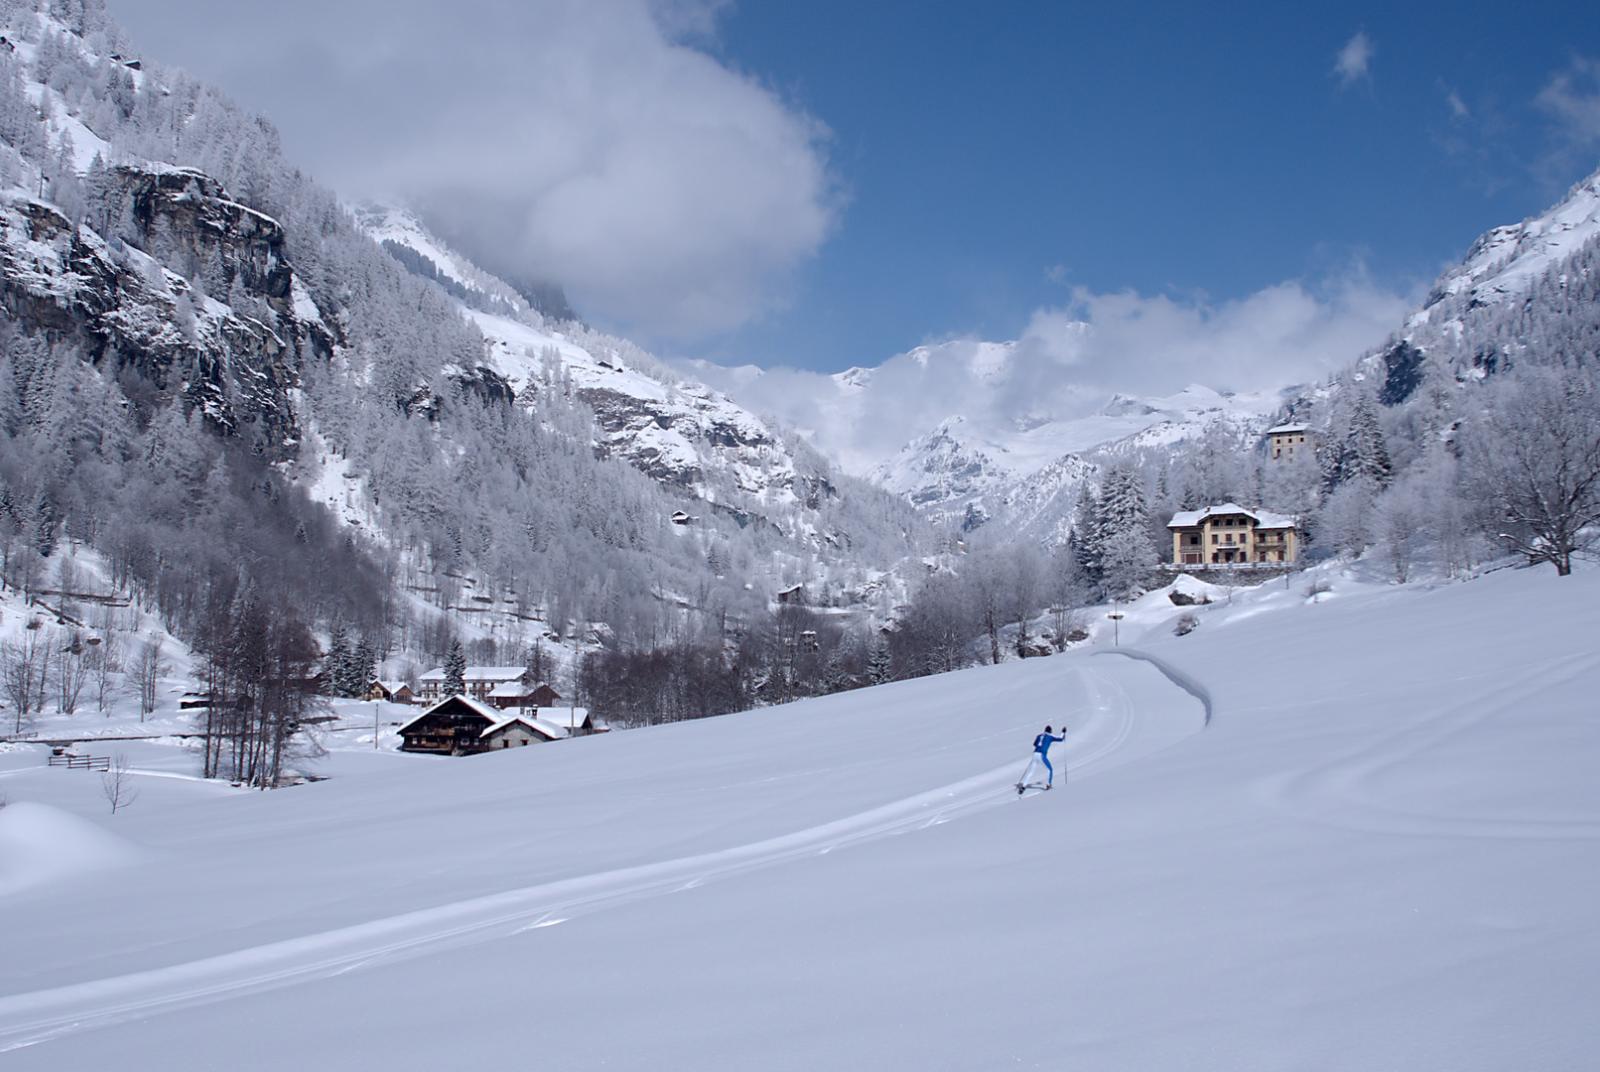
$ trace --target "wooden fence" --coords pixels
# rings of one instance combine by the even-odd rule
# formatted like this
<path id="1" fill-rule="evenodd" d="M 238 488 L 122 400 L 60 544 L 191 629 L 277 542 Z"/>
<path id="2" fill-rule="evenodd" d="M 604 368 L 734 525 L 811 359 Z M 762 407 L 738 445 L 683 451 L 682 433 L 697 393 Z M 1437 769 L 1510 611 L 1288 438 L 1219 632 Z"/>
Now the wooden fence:
<path id="1" fill-rule="evenodd" d="M 105 771 L 109 771 L 111 762 L 110 757 L 81 756 L 64 754 L 62 755 L 51 755 L 48 759 L 48 765 L 52 767 L 66 767 L 70 769 L 83 769 Z"/>

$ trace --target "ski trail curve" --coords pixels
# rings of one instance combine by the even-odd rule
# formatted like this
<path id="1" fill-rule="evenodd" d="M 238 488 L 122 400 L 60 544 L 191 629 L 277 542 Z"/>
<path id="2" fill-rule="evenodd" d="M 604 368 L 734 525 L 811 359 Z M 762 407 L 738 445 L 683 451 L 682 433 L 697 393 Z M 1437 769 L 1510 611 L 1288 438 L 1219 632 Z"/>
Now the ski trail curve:
<path id="1" fill-rule="evenodd" d="M 1394 779 L 1423 768 L 1430 753 L 1491 720 L 1512 714 L 1543 688 L 1595 674 L 1600 668 L 1600 656 L 1584 651 L 1529 666 L 1518 676 L 1478 695 L 1472 702 L 1441 707 L 1381 738 L 1323 760 L 1261 779 L 1252 789 L 1258 799 L 1294 817 L 1327 826 L 1388 835 L 1490 839 L 1592 841 L 1600 838 L 1600 812 L 1518 816 L 1428 810 L 1413 803 L 1394 803 Z"/>
<path id="2" fill-rule="evenodd" d="M 172 965 L 0 998 L 0 1054 L 80 1031 L 349 972 L 382 961 L 409 959 L 442 947 L 461 945 L 554 925 L 603 908 L 690 889 L 712 881 L 869 841 L 923 829 L 1009 802 L 1017 765 L 1011 762 L 973 776 L 818 825 L 724 849 L 527 886 Z M 1094 711 L 1086 735 L 1095 744 L 1084 753 L 1066 757 L 1065 771 L 1081 771 L 1117 754 L 1133 736 L 1136 717 L 1131 703 L 1114 680 L 1087 667 L 1075 667 Z"/>
<path id="3" fill-rule="evenodd" d="M 1214 713 L 1214 705 L 1209 689 L 1191 675 L 1162 658 L 1137 648 L 1117 648 L 1110 651 L 1097 651 L 1096 656 L 1120 656 L 1152 665 L 1173 684 L 1200 702 L 1204 711 L 1204 724 L 1209 727 Z"/>

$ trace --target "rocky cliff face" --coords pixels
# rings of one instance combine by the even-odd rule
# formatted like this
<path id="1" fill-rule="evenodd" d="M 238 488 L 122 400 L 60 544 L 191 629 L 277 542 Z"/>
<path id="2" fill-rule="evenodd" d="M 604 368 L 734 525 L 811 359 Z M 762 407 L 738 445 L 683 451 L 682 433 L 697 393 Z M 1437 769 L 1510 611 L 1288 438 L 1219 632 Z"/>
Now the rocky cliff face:
<path id="1" fill-rule="evenodd" d="M 299 437 L 289 393 L 305 360 L 327 357 L 335 339 L 299 286 L 283 253 L 283 231 L 273 219 L 231 199 L 221 185 L 194 169 L 121 166 L 104 173 L 112 209 L 102 220 L 75 222 L 51 204 L 20 196 L 0 202 L 0 301 L 12 316 L 54 341 L 72 344 L 106 373 L 141 383 L 145 400 L 178 399 L 196 408 L 223 434 L 245 438 L 258 453 L 275 458 L 292 454 Z M 205 278 L 209 294 L 194 281 Z"/>

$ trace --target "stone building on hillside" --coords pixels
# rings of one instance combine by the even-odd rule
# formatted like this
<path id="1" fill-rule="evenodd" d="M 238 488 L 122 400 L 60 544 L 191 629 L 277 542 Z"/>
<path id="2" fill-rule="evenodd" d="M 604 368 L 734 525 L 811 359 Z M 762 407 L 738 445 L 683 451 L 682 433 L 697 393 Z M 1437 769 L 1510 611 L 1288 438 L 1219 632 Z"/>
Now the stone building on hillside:
<path id="1" fill-rule="evenodd" d="M 1298 550 L 1296 520 L 1292 517 L 1246 508 L 1234 503 L 1226 503 L 1201 510 L 1178 512 L 1167 525 L 1173 537 L 1173 563 L 1180 565 L 1207 566 L 1234 566 L 1260 564 L 1287 565 L 1295 563 Z"/>
<path id="2" fill-rule="evenodd" d="M 1269 461 L 1291 461 L 1298 457 L 1314 454 L 1315 446 L 1312 434 L 1308 424 L 1289 423 L 1269 428 L 1265 433 Z"/>

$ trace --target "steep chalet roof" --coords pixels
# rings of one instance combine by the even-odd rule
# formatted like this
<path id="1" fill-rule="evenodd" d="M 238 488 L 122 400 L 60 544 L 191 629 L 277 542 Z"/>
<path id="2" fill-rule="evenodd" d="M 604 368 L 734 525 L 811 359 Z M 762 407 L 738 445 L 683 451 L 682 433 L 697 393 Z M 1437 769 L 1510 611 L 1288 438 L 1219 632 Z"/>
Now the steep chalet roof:
<path id="1" fill-rule="evenodd" d="M 1196 511 L 1184 511 L 1175 513 L 1167 528 L 1189 528 L 1199 526 L 1208 518 L 1214 516 L 1245 515 L 1255 520 L 1257 529 L 1282 529 L 1295 527 L 1296 522 L 1293 517 L 1264 511 L 1251 510 L 1231 502 Z"/>
<path id="2" fill-rule="evenodd" d="M 470 682 L 479 681 L 502 681 L 520 678 L 528 669 L 524 666 L 468 666 L 464 672 L 463 679 Z M 442 682 L 447 671 L 441 666 L 422 674 L 420 680 L 430 682 Z"/>
<path id="3" fill-rule="evenodd" d="M 1309 431 L 1309 426 L 1305 424 L 1293 423 L 1276 426 L 1268 429 L 1264 434 L 1268 435 L 1289 434 L 1294 434 L 1303 433 Z"/>

